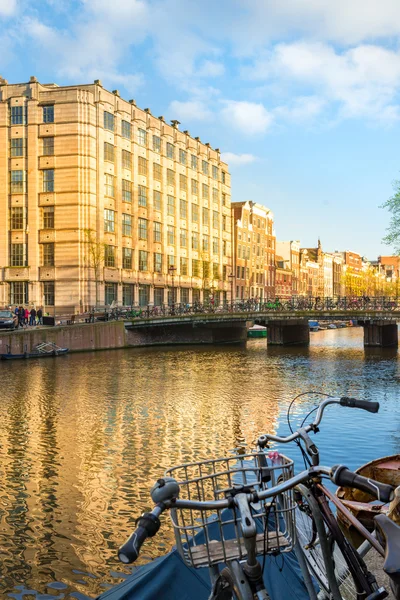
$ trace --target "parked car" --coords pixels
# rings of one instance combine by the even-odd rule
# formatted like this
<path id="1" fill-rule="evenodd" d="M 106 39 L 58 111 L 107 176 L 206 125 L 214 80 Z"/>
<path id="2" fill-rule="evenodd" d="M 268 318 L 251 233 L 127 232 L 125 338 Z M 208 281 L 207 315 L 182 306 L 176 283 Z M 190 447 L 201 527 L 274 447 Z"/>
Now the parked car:
<path id="1" fill-rule="evenodd" d="M 17 316 L 12 313 L 11 311 L 7 310 L 0 310 L 0 329 L 7 329 L 14 330 L 17 326 L 18 328 L 18 321 Z"/>

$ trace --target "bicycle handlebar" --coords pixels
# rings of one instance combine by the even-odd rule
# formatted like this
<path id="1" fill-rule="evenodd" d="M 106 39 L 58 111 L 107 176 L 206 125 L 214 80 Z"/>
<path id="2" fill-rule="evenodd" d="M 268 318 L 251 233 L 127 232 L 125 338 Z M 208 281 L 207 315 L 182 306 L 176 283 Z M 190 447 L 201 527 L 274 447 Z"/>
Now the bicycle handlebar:
<path id="1" fill-rule="evenodd" d="M 342 406 L 358 408 L 374 413 L 378 412 L 379 408 L 379 403 L 366 401 L 347 397 L 336 397 L 325 400 L 319 405 L 315 419 L 312 424 L 301 429 L 305 432 L 315 431 L 322 419 L 323 413 L 326 407 L 330 404 L 339 404 Z M 268 434 L 261 435 L 258 439 L 258 445 L 261 447 L 265 447 L 268 441 L 274 441 L 280 443 L 288 443 L 302 436 L 301 433 L 297 431 L 285 437 Z"/>
<path id="2" fill-rule="evenodd" d="M 362 476 L 356 473 L 351 472 L 348 468 L 342 465 L 337 465 L 332 468 L 331 480 L 338 486 L 353 487 L 370 494 L 378 500 L 387 503 L 394 499 L 394 489 L 392 486 Z"/>

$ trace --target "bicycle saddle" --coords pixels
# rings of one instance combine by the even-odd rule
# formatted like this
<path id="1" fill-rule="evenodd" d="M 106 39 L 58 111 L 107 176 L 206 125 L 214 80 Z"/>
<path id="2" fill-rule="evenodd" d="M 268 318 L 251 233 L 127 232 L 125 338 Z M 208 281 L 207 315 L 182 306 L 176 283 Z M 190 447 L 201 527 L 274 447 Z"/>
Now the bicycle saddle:
<path id="1" fill-rule="evenodd" d="M 383 568 L 397 588 L 396 591 L 400 585 L 400 526 L 383 514 L 379 514 L 374 520 L 377 526 L 379 532 L 383 537 L 385 549 L 385 555 Z M 399 597 L 396 592 L 396 597 Z"/>

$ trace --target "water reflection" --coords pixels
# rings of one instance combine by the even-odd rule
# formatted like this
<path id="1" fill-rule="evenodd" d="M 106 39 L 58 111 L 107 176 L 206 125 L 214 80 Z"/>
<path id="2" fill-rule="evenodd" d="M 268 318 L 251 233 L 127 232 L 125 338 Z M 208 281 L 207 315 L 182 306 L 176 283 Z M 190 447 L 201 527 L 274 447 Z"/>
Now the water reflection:
<path id="1" fill-rule="evenodd" d="M 375 456 L 399 450 L 399 408 L 397 404 L 400 377 L 397 352 L 363 350 L 361 329 L 322 332 L 314 334 L 310 348 L 291 348 L 267 347 L 264 340 L 253 340 L 245 347 L 146 349 L 73 355 L 42 363 L 29 362 L 0 364 L 3 375 L 0 418 L 3 425 L 0 450 L 1 588 L 3 594 L 18 598 L 47 593 L 45 598 L 95 596 L 125 570 L 116 560 L 116 548 L 134 526 L 134 517 L 150 507 L 148 491 L 153 480 L 172 464 L 223 454 L 237 446 L 251 447 L 258 434 L 265 431 L 286 430 L 285 416 L 288 403 L 295 395 L 310 389 L 382 401 L 382 411 L 378 416 L 353 411 L 347 420 L 333 410 L 328 414 L 319 438 L 320 452 L 332 462 L 346 461 L 350 468 Z M 166 525 L 143 553 L 142 562 L 165 552 L 173 542 L 170 527 Z M 303 398 L 293 409 L 294 421 L 301 419 L 313 403 L 309 398 Z M 365 440 L 366 427 L 376 427 L 377 434 Z"/>

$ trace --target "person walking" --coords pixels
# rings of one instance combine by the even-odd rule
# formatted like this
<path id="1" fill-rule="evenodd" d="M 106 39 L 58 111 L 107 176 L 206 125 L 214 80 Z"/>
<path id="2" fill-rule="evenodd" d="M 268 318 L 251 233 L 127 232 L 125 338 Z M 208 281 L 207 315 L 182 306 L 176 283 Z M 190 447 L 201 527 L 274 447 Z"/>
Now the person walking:
<path id="1" fill-rule="evenodd" d="M 36 324 L 36 312 L 35 308 L 32 308 L 30 312 L 30 316 L 29 323 L 30 326 L 35 326 Z"/>
<path id="2" fill-rule="evenodd" d="M 39 308 L 37 312 L 38 325 L 43 325 L 43 313 L 42 308 Z"/>
<path id="3" fill-rule="evenodd" d="M 25 323 L 25 310 L 21 305 L 18 310 L 18 317 L 19 325 L 22 329 Z"/>
<path id="4" fill-rule="evenodd" d="M 24 317 L 24 322 L 26 326 L 28 325 L 30 316 L 29 310 L 27 307 L 24 311 L 25 319 Z"/>

